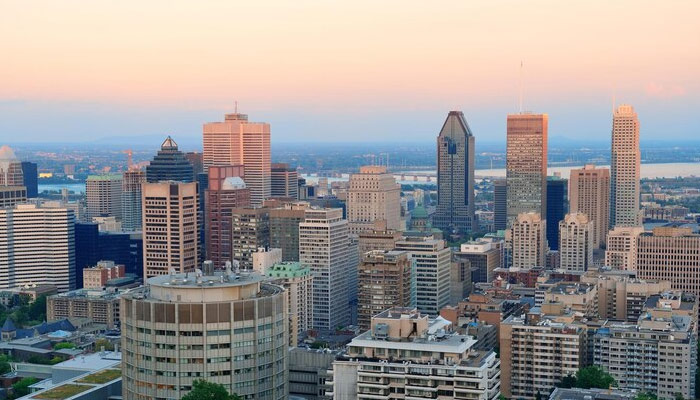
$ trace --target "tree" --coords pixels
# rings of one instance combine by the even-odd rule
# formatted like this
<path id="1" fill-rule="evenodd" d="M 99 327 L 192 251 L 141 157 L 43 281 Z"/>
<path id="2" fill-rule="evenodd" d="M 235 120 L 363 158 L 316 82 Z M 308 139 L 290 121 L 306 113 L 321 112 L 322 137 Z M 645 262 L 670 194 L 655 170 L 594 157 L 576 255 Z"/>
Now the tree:
<path id="1" fill-rule="evenodd" d="M 195 380 L 193 383 L 193 388 L 189 393 L 182 397 L 182 400 L 241 400 L 241 397 L 235 394 L 229 394 L 223 385 L 209 382 L 202 380 Z"/>
<path id="2" fill-rule="evenodd" d="M 99 351 L 104 346 L 105 350 L 109 351 L 113 351 L 114 350 L 114 346 L 109 340 L 102 338 L 95 340 L 94 346 L 96 351 Z"/>
<path id="3" fill-rule="evenodd" d="M 617 384 L 613 377 L 601 368 L 597 366 L 590 366 L 579 369 L 576 375 L 576 382 L 575 387 L 588 389 L 593 388 L 599 388 L 606 389 L 612 386 L 617 386 Z"/>
<path id="4" fill-rule="evenodd" d="M 38 297 L 35 301 L 29 304 L 28 311 L 28 316 L 30 320 L 37 321 L 44 321 L 46 317 L 46 297 L 47 296 L 43 295 Z"/>
<path id="5" fill-rule="evenodd" d="M 655 394 L 647 392 L 641 392 L 643 393 L 639 393 L 635 398 L 635 400 L 657 400 L 657 396 Z"/>
<path id="6" fill-rule="evenodd" d="M 54 346 L 54 350 L 68 349 L 72 349 L 76 347 L 74 343 L 68 342 L 62 342 L 60 343 L 56 343 Z"/>
<path id="7" fill-rule="evenodd" d="M 27 377 L 20 380 L 12 385 L 13 391 L 13 398 L 17 398 L 28 395 L 30 393 L 29 386 L 39 381 L 39 379 L 31 377 Z"/>
<path id="8" fill-rule="evenodd" d="M 572 388 L 576 386 L 577 381 L 576 377 L 571 375 L 568 375 L 563 378 L 559 387 L 564 388 Z"/>

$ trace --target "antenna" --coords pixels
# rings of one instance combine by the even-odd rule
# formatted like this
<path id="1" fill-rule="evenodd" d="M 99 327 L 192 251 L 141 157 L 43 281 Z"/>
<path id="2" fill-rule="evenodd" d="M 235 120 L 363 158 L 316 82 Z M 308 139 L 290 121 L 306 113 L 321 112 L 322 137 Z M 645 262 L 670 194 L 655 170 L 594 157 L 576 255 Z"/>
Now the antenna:
<path id="1" fill-rule="evenodd" d="M 613 88 L 612 101 L 612 110 L 613 116 L 615 112 L 616 94 L 616 84 Z"/>
<path id="2" fill-rule="evenodd" d="M 519 113 L 522 114 L 523 110 L 523 63 L 521 59 L 520 74 L 520 78 L 519 99 Z"/>
<path id="3" fill-rule="evenodd" d="M 238 114 L 237 113 L 237 105 L 238 107 L 237 101 L 234 101 L 234 113 Z"/>

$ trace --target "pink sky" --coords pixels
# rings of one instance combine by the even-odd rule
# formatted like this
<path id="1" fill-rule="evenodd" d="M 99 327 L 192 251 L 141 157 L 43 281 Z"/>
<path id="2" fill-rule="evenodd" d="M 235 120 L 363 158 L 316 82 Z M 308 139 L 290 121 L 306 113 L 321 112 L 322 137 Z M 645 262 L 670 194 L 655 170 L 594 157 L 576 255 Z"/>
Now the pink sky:
<path id="1" fill-rule="evenodd" d="M 505 114 L 517 109 L 519 64 L 524 61 L 525 108 L 547 112 L 550 105 L 569 100 L 574 108 L 591 102 L 604 103 L 608 111 L 613 91 L 621 101 L 671 107 L 676 102 L 697 104 L 700 81 L 700 1 L 589 1 L 576 3 L 565 1 L 225 1 L 4 1 L 0 15 L 0 102 L 63 102 L 96 103 L 118 107 L 156 107 L 177 110 L 227 110 L 237 100 L 260 119 L 274 119 L 275 111 L 290 108 L 321 114 L 345 110 L 426 110 L 462 108 L 491 106 Z"/>

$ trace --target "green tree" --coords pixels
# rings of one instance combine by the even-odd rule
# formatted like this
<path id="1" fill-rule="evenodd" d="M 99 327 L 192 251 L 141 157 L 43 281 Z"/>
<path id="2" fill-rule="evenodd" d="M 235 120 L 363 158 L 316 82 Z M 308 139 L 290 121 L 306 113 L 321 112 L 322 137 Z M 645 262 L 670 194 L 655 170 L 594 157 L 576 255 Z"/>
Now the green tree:
<path id="1" fill-rule="evenodd" d="M 240 396 L 233 394 L 229 394 L 223 385 L 209 382 L 202 380 L 195 380 L 193 383 L 193 388 L 189 393 L 182 397 L 182 400 L 241 400 Z"/>
<path id="2" fill-rule="evenodd" d="M 35 301 L 29 304 L 27 312 L 29 320 L 41 322 L 46 319 L 46 297 L 47 296 L 43 295 L 38 297 Z"/>
<path id="3" fill-rule="evenodd" d="M 597 366 L 590 366 L 579 369 L 576 375 L 576 383 L 575 387 L 588 389 L 593 388 L 599 388 L 606 389 L 612 386 L 617 386 L 617 384 L 613 377 L 601 368 Z"/>
<path id="4" fill-rule="evenodd" d="M 641 392 L 643 393 L 639 393 L 635 398 L 635 400 L 657 400 L 657 396 L 655 394 L 647 392 Z"/>
<path id="5" fill-rule="evenodd" d="M 114 350 L 114 346 L 109 340 L 102 338 L 96 340 L 94 346 L 96 351 L 100 351 L 103 346 L 104 346 L 105 350 L 109 351 L 113 351 Z"/>
<path id="6" fill-rule="evenodd" d="M 60 343 L 56 343 L 54 346 L 54 350 L 68 349 L 72 349 L 76 347 L 74 343 L 68 342 L 62 342 Z"/>
<path id="7" fill-rule="evenodd" d="M 30 392 L 29 386 L 39 381 L 39 379 L 31 377 L 26 377 L 17 382 L 12 385 L 13 391 L 13 398 L 17 398 L 28 395 Z"/>
<path id="8" fill-rule="evenodd" d="M 563 378 L 559 387 L 564 388 L 572 388 L 576 386 L 577 381 L 576 377 L 571 375 L 568 375 Z"/>

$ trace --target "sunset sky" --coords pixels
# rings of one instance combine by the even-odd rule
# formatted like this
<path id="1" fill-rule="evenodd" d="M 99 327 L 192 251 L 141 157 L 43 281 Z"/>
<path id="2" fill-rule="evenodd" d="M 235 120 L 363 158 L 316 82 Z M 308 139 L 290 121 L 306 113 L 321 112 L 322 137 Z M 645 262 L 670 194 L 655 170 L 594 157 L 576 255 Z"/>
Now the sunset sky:
<path id="1" fill-rule="evenodd" d="M 618 103 L 630 103 L 637 109 L 642 126 L 642 139 L 700 139 L 700 1 L 344 1 L 101 1 L 30 1 L 0 0 L 0 142 L 89 141 L 103 137 L 166 134 L 198 138 L 203 122 L 222 119 L 238 100 L 239 111 L 248 113 L 252 120 L 272 123 L 272 141 L 433 141 L 449 109 L 462 109 L 478 141 L 504 141 L 506 113 L 518 111 L 520 65 L 523 61 L 524 109 L 550 114 L 550 136 L 587 140 L 606 140 L 609 136 L 613 94 Z"/>

